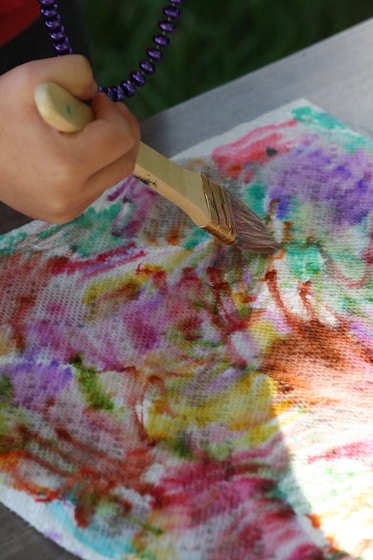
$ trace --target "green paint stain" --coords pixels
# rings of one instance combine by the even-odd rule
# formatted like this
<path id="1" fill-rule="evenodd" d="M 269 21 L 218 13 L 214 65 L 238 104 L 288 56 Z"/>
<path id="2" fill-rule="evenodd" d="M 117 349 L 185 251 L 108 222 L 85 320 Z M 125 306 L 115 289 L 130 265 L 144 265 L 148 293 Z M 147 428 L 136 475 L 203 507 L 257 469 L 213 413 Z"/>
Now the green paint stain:
<path id="1" fill-rule="evenodd" d="M 287 250 L 287 259 L 288 257 L 291 272 L 302 281 L 306 281 L 320 273 L 321 269 L 321 264 L 320 255 L 317 247 L 313 246 L 306 247 L 302 246 L 290 245 Z"/>
<path id="2" fill-rule="evenodd" d="M 319 126 L 328 130 L 344 130 L 347 128 L 346 125 L 328 113 L 313 108 L 308 106 L 292 109 L 292 113 L 295 119 L 296 120 L 305 124 L 310 124 L 314 126 L 316 122 Z"/>
<path id="3" fill-rule="evenodd" d="M 8 376 L 2 376 L 0 379 L 0 408 L 4 403 L 8 404 L 13 401 L 14 392 L 13 391 L 13 386 L 11 380 Z"/>
<path id="4" fill-rule="evenodd" d="M 345 551 L 336 551 L 338 552 L 334 552 L 329 556 L 324 560 L 343 560 L 347 558 L 348 556 L 347 552 Z"/>
<path id="5" fill-rule="evenodd" d="M 288 493 L 282 489 L 280 487 L 277 483 L 269 490 L 268 495 L 270 497 L 275 500 L 285 503 L 287 502 L 288 498 Z"/>
<path id="6" fill-rule="evenodd" d="M 192 460 L 194 457 L 190 447 L 190 444 L 187 439 L 183 434 L 180 434 L 172 443 L 172 448 L 179 458 L 190 460 Z"/>
<path id="7" fill-rule="evenodd" d="M 253 183 L 250 187 L 245 193 L 244 201 L 247 206 L 260 217 L 265 218 L 264 203 L 266 192 L 266 187 L 259 183 Z"/>
<path id="8" fill-rule="evenodd" d="M 88 208 L 81 216 L 68 224 L 52 226 L 38 234 L 39 240 L 46 240 L 56 235 L 61 234 L 66 242 L 73 251 L 83 257 L 88 258 L 99 249 L 103 251 L 109 248 L 115 248 L 121 246 L 123 242 L 121 238 L 116 236 L 111 233 L 112 223 L 120 211 L 122 206 L 119 201 L 106 208 L 97 210 L 92 207 Z"/>
<path id="9" fill-rule="evenodd" d="M 0 248 L 0 256 L 4 256 L 13 254 L 17 251 L 16 245 L 21 242 L 27 238 L 27 234 L 23 232 L 18 232 L 13 235 L 11 234 L 3 234 L 5 243 L 5 246 Z M 0 238 L 2 237 L 0 234 Z"/>
<path id="10" fill-rule="evenodd" d="M 24 420 L 21 408 L 17 408 L 14 402 L 14 390 L 12 382 L 9 377 L 4 375 L 5 376 L 0 377 L 0 453 L 7 453 L 12 451 L 25 449 L 27 445 L 26 441 L 17 430 L 17 426 L 24 426 Z"/>
<path id="11" fill-rule="evenodd" d="M 193 249 L 200 244 L 206 241 L 210 235 L 200 228 L 195 228 L 191 233 L 191 234 L 188 238 L 183 244 L 183 248 L 188 249 L 188 250 Z"/>
<path id="12" fill-rule="evenodd" d="M 293 116 L 295 120 L 311 127 L 314 132 L 318 127 L 318 132 L 337 132 L 339 136 L 335 138 L 336 143 L 343 145 L 347 152 L 353 153 L 358 149 L 365 147 L 373 149 L 373 144 L 371 140 L 364 136 L 353 131 L 342 122 L 329 113 L 307 106 L 292 109 Z"/>
<path id="13" fill-rule="evenodd" d="M 78 355 L 72 362 L 78 383 L 88 405 L 95 410 L 113 411 L 115 407 L 113 402 L 109 396 L 104 391 L 101 386 L 98 373 L 94 369 L 86 368 L 82 365 L 82 360 Z"/>

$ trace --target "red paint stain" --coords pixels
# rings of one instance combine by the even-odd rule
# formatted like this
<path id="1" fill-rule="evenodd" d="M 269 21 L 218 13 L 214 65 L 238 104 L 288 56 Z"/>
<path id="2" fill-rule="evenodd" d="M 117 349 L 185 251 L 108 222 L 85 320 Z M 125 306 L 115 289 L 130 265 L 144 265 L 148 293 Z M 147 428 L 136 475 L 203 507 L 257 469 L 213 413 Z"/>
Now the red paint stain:
<path id="1" fill-rule="evenodd" d="M 166 236 L 166 241 L 171 245 L 176 246 L 180 245 L 181 232 L 181 228 L 180 225 L 175 225 L 177 226 L 172 227 Z"/>
<path id="2" fill-rule="evenodd" d="M 305 544 L 300 546 L 293 552 L 289 558 L 289 560 L 324 560 L 325 558 L 324 552 L 319 549 L 317 549 L 315 545 L 311 544 Z"/>
<path id="3" fill-rule="evenodd" d="M 181 332 L 183 333 L 185 340 L 190 342 L 198 340 L 201 338 L 201 334 L 200 329 L 202 326 L 203 322 L 202 318 L 197 315 L 193 317 L 190 317 L 183 321 L 178 325 Z"/>
<path id="4" fill-rule="evenodd" d="M 154 285 L 158 292 L 162 294 L 167 292 L 167 273 L 161 267 L 153 265 L 148 265 L 141 263 L 136 267 L 136 275 L 140 277 L 150 279 L 153 281 Z"/>
<path id="5" fill-rule="evenodd" d="M 235 332 L 245 330 L 248 325 L 248 318 L 241 317 L 237 310 L 237 306 L 234 300 L 234 292 L 230 283 L 225 279 L 223 270 L 213 267 L 209 267 L 207 271 L 210 285 L 214 301 L 211 318 L 212 322 L 223 332 L 225 337 Z"/>
<path id="6" fill-rule="evenodd" d="M 70 275 L 83 270 L 87 277 L 97 274 L 97 271 L 104 272 L 111 269 L 116 266 L 133 262 L 142 257 L 146 256 L 145 250 L 136 250 L 136 245 L 132 242 L 124 248 L 120 247 L 100 254 L 92 258 L 85 258 L 74 259 L 68 256 L 58 256 L 50 258 L 47 264 L 47 268 L 51 275 L 58 275 L 63 274 Z"/>
<path id="7" fill-rule="evenodd" d="M 252 178 L 257 167 L 265 163 L 275 155 L 287 152 L 296 142 L 295 138 L 287 137 L 286 130 L 294 127 L 298 124 L 294 119 L 286 122 L 274 125 L 269 125 L 257 128 L 238 140 L 230 144 L 225 145 L 214 150 L 212 154 L 212 158 L 224 175 L 237 179 L 245 170 L 245 180 L 248 181 Z"/>
<path id="8" fill-rule="evenodd" d="M 142 495 L 152 495 L 152 484 L 147 482 L 142 475 L 153 463 L 152 446 L 145 446 L 139 440 L 136 444 L 136 434 L 132 437 L 133 445 L 123 452 L 123 458 L 117 458 L 101 452 L 94 441 L 83 443 L 70 433 L 66 427 L 55 426 L 56 439 L 45 438 L 36 431 L 20 424 L 15 431 L 13 445 L 23 448 L 10 452 L 8 459 L 9 467 L 12 466 L 12 474 L 15 488 L 26 492 L 38 501 L 46 501 L 70 499 L 76 504 L 75 516 L 77 524 L 82 527 L 88 526 L 97 508 L 101 501 L 113 499 L 124 515 L 133 508 L 128 501 L 119 497 L 114 490 L 125 485 Z M 60 480 L 60 485 L 52 490 L 33 481 L 32 474 L 35 466 L 53 475 Z M 27 475 L 22 468 L 22 460 L 26 460 L 29 466 Z"/>

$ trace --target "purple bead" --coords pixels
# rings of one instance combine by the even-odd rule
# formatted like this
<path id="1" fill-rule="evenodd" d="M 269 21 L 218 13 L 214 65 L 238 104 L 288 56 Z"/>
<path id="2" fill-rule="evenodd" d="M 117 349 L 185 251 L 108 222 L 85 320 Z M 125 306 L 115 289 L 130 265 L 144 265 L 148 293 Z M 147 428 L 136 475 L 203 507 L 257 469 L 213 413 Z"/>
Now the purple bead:
<path id="1" fill-rule="evenodd" d="M 142 60 L 141 62 L 140 60 L 139 66 L 142 71 L 148 74 L 150 74 L 154 73 L 155 69 L 155 65 L 149 60 Z"/>
<path id="2" fill-rule="evenodd" d="M 66 28 L 62 27 L 60 29 L 54 32 L 51 32 L 50 35 L 51 39 L 56 43 L 59 43 L 63 42 L 66 38 L 65 29 Z"/>
<path id="3" fill-rule="evenodd" d="M 53 7 L 51 8 L 41 8 L 40 13 L 46 18 L 56 18 L 58 15 L 58 11 Z"/>
<path id="4" fill-rule="evenodd" d="M 55 0 L 39 0 L 40 5 L 43 7 L 49 8 L 53 7 L 57 7 L 55 3 Z"/>
<path id="5" fill-rule="evenodd" d="M 121 83 L 121 87 L 123 88 L 125 96 L 127 97 L 131 97 L 135 95 L 137 90 L 133 83 L 129 80 L 127 80 Z"/>
<path id="6" fill-rule="evenodd" d="M 138 71 L 135 71 L 130 74 L 130 78 L 135 85 L 139 87 L 143 87 L 146 83 L 146 79 L 142 72 Z"/>
<path id="7" fill-rule="evenodd" d="M 114 101 L 121 101 L 126 97 L 130 97 L 136 94 L 137 88 L 146 85 L 146 79 L 145 74 L 153 74 L 156 68 L 155 63 L 161 60 L 163 55 L 162 49 L 169 45 L 169 39 L 167 35 L 171 33 L 175 30 L 175 25 L 172 20 L 177 19 L 180 15 L 180 10 L 178 6 L 182 5 L 183 0 L 169 0 L 169 4 L 163 8 L 163 13 L 167 19 L 162 19 L 157 23 L 161 33 L 154 34 L 153 39 L 155 46 L 147 49 L 148 59 L 144 59 L 139 62 L 139 70 L 131 72 L 129 78 L 118 85 L 106 88 L 99 87 L 99 91 L 104 92 L 108 97 Z M 58 56 L 73 53 L 70 43 L 59 12 L 59 4 L 57 0 L 38 0 L 40 7 L 40 11 L 55 51 Z"/>
<path id="8" fill-rule="evenodd" d="M 160 47 L 164 47 L 168 46 L 169 42 L 169 38 L 166 36 L 162 34 L 156 34 L 158 35 L 154 35 L 153 38 L 154 43 Z"/>
<path id="9" fill-rule="evenodd" d="M 163 32 L 168 33 L 172 33 L 175 29 L 175 24 L 169 21 L 163 20 L 159 22 L 159 27 Z"/>
<path id="10" fill-rule="evenodd" d="M 114 88 L 104 87 L 100 87 L 99 90 L 100 92 L 105 93 L 110 100 L 115 102 L 116 100 L 116 93 L 114 90 Z"/>
<path id="11" fill-rule="evenodd" d="M 56 49 L 57 54 L 62 55 L 68 54 L 72 54 L 72 50 L 69 44 L 68 40 L 64 41 L 66 42 L 60 43 L 55 43 L 54 45 L 55 51 Z"/>
<path id="12" fill-rule="evenodd" d="M 125 93 L 123 89 L 119 84 L 118 86 L 116 86 L 109 88 L 112 95 L 114 101 L 123 101 L 124 97 L 125 97 Z"/>
<path id="13" fill-rule="evenodd" d="M 58 52 L 61 52 L 61 50 L 70 48 L 70 44 L 68 39 L 65 37 L 64 36 L 63 40 L 57 41 L 59 42 L 54 42 L 53 44 L 55 48 Z"/>
<path id="14" fill-rule="evenodd" d="M 163 13 L 168 17 L 172 19 L 176 19 L 179 18 L 181 13 L 179 8 L 175 6 L 169 5 L 171 6 L 168 6 L 163 9 Z"/>
<path id="15" fill-rule="evenodd" d="M 158 61 L 162 58 L 163 54 L 159 49 L 154 48 L 150 48 L 146 51 L 151 60 Z"/>
<path id="16" fill-rule="evenodd" d="M 49 20 L 45 21 L 45 24 L 48 30 L 51 31 L 59 30 L 61 27 L 61 21 L 60 21 L 56 18 L 57 19 Z"/>

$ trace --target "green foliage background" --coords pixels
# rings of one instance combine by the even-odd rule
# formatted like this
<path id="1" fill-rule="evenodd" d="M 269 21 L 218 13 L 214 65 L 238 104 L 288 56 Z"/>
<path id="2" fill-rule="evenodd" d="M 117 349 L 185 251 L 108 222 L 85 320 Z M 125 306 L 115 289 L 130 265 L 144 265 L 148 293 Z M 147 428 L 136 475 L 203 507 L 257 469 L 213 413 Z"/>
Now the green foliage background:
<path id="1" fill-rule="evenodd" d="M 177 30 L 171 37 L 171 44 L 165 51 L 165 55 L 156 72 L 134 98 L 127 101 L 127 106 L 141 119 L 233 79 L 296 51 L 373 16 L 373 1 L 367 0 L 185 0 L 182 6 L 182 16 L 177 25 Z M 93 57 L 100 83 L 110 85 L 120 81 L 136 68 L 139 60 L 144 57 L 146 48 L 152 45 L 152 37 L 157 31 L 157 23 L 166 0 L 81 0 L 87 21 Z"/>

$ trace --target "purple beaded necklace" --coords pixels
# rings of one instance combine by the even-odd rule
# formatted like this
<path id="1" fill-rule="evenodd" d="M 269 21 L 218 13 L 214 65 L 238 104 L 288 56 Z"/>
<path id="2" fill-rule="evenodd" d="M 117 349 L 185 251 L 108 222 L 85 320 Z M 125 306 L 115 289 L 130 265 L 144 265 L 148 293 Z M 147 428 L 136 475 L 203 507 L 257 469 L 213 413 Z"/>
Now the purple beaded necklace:
<path id="1" fill-rule="evenodd" d="M 107 87 L 100 87 L 100 90 L 107 94 L 110 99 L 114 101 L 121 101 L 127 97 L 131 97 L 137 93 L 137 87 L 143 87 L 146 83 L 146 74 L 153 74 L 156 68 L 155 64 L 160 61 L 163 55 L 162 49 L 168 46 L 169 42 L 169 36 L 175 29 L 175 20 L 179 18 L 180 14 L 180 6 L 183 0 L 170 0 L 169 4 L 164 7 L 162 11 L 164 17 L 158 22 L 159 32 L 153 36 L 154 45 L 146 50 L 147 58 L 140 60 L 138 65 L 139 69 L 131 72 L 128 78 L 115 86 Z M 50 37 L 55 51 L 58 56 L 73 53 L 69 39 L 64 28 L 60 14 L 57 0 L 38 0 L 41 7 L 41 14 Z"/>

